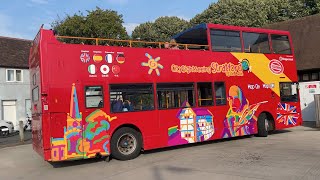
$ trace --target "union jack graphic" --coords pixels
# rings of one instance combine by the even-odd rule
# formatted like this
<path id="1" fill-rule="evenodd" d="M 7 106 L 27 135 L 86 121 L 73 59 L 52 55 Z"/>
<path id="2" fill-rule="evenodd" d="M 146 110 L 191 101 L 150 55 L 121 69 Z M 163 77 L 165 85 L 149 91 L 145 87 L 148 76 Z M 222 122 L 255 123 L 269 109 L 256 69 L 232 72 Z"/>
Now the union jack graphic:
<path id="1" fill-rule="evenodd" d="M 288 104 L 284 103 L 284 104 L 279 103 L 278 105 L 277 112 L 277 121 L 278 123 L 282 123 L 288 126 L 289 125 L 296 125 L 298 117 L 299 117 L 299 113 L 297 113 L 296 108 L 296 106 L 292 106 Z"/>

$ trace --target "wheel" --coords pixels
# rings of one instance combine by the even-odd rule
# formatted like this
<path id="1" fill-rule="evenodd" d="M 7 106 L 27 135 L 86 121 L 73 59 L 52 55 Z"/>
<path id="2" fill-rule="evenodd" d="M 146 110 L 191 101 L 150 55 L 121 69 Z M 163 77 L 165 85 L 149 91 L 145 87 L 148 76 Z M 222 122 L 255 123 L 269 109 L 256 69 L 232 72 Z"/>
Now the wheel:
<path id="1" fill-rule="evenodd" d="M 115 159 L 122 160 L 128 160 L 136 158 L 140 153 L 141 152 L 142 144 L 142 140 L 141 133 L 131 128 L 127 127 L 125 127 L 118 129 L 113 135 L 111 141 L 111 154 Z"/>
<path id="2" fill-rule="evenodd" d="M 269 125 L 269 121 L 266 114 L 265 113 L 261 113 L 263 114 L 260 114 L 258 118 L 258 123 L 257 121 L 258 125 L 257 125 L 258 127 L 258 136 L 263 137 L 267 137 L 268 135 Z"/>
<path id="3" fill-rule="evenodd" d="M 3 137 L 7 137 L 9 134 L 9 130 L 3 131 L 1 130 L 5 129 L 9 129 L 6 127 L 1 127 L 0 130 L 0 136 Z"/>

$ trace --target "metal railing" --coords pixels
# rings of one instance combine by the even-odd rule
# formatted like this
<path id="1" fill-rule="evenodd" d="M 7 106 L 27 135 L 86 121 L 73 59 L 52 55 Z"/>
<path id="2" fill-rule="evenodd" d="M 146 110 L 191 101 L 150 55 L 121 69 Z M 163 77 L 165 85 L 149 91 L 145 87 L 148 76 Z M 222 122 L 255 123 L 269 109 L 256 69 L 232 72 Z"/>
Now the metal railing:
<path id="1" fill-rule="evenodd" d="M 95 45 L 102 45 L 113 46 L 132 47 L 145 47 L 141 44 L 148 45 L 146 46 L 150 48 L 171 49 L 170 46 L 175 46 L 182 49 L 189 50 L 189 49 L 196 50 L 209 50 L 209 46 L 208 45 L 190 44 L 172 43 L 168 42 L 152 42 L 136 40 L 120 40 L 116 39 L 98 38 L 88 38 L 84 37 L 66 36 L 55 36 L 58 40 L 61 39 L 73 39 L 82 41 L 78 44 L 85 44 L 84 41 L 93 41 Z M 108 42 L 106 43 L 100 43 L 102 42 Z"/>

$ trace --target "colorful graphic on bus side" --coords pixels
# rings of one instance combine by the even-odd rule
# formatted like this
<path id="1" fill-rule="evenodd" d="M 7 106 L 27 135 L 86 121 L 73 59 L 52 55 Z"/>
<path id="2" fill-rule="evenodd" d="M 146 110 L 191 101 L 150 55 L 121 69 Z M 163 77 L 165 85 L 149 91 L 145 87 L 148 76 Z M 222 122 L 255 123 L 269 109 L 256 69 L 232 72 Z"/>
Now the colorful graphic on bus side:
<path id="1" fill-rule="evenodd" d="M 249 100 L 247 99 L 246 98 L 241 88 L 235 85 L 234 85 L 230 87 L 229 92 L 229 96 L 228 100 L 230 108 L 229 109 L 224 121 L 224 128 L 221 136 L 224 138 L 240 136 L 254 134 L 256 130 L 255 128 L 255 124 L 257 120 L 255 113 L 261 104 L 268 102 L 266 101 L 265 101 L 251 105 L 249 104 Z"/>
<path id="2" fill-rule="evenodd" d="M 95 157 L 98 153 L 103 156 L 109 155 L 109 145 L 108 145 L 110 138 L 108 131 L 110 127 L 110 122 L 118 117 L 112 117 L 106 114 L 106 113 L 99 109 L 93 112 L 88 116 L 86 118 L 86 123 L 83 127 L 82 120 L 82 114 L 79 110 L 77 94 L 75 84 L 73 84 L 72 89 L 71 99 L 70 106 L 70 112 L 67 116 L 67 125 L 64 129 L 64 138 L 51 138 L 51 160 L 56 161 L 76 159 L 89 158 Z"/>
<path id="3" fill-rule="evenodd" d="M 154 58 L 149 54 L 147 53 L 144 55 L 149 59 L 148 62 L 142 62 L 141 65 L 146 67 L 150 67 L 149 68 L 148 74 L 150 75 L 153 71 L 154 70 L 156 72 L 157 76 L 160 76 L 160 72 L 159 69 L 163 69 L 164 67 L 157 61 L 160 61 L 160 57 Z"/>
<path id="4" fill-rule="evenodd" d="M 212 137 L 215 131 L 214 129 L 213 116 L 211 112 L 207 109 L 203 108 L 192 108 L 188 102 L 184 102 L 182 106 L 183 108 L 178 111 L 177 117 L 180 121 L 180 129 L 178 129 L 178 126 L 170 127 L 168 130 L 169 140 L 168 145 L 171 146 L 184 144 L 191 143 L 200 142 L 208 140 Z"/>
<path id="5" fill-rule="evenodd" d="M 285 126 L 292 125 L 296 125 L 297 121 L 299 117 L 299 113 L 297 113 L 297 109 L 296 106 L 293 106 L 289 104 L 285 103 L 280 103 L 278 104 L 277 113 L 277 120 L 275 120 L 279 123 L 287 125 Z"/>

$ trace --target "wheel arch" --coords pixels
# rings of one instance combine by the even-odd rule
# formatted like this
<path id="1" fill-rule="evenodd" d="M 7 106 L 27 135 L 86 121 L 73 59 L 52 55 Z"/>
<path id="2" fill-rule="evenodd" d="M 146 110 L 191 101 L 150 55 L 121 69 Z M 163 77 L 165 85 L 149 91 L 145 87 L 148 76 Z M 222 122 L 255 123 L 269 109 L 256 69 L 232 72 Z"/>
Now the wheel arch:
<path id="1" fill-rule="evenodd" d="M 144 140 L 143 136 L 144 137 L 142 132 L 139 127 L 133 124 L 127 123 L 125 124 L 123 124 L 114 129 L 111 135 L 111 138 L 109 139 L 112 139 L 115 132 L 119 129 L 124 127 L 128 127 L 133 129 L 137 131 L 141 134 L 142 142 L 142 150 L 144 147 Z"/>

